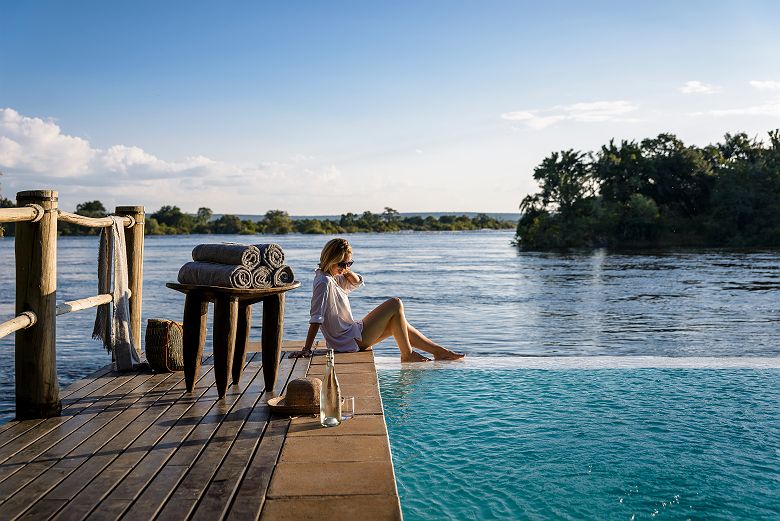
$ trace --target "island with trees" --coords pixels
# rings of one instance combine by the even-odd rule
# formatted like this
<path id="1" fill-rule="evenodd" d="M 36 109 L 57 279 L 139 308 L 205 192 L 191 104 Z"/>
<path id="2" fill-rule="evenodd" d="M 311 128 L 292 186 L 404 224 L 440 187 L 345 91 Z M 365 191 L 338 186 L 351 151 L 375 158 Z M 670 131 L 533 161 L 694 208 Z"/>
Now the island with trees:
<path id="1" fill-rule="evenodd" d="M 520 207 L 522 214 L 516 230 L 516 242 L 521 248 L 537 250 L 579 247 L 646 247 L 651 246 L 780 247 L 780 130 L 769 132 L 766 142 L 743 134 L 726 134 L 722 142 L 703 147 L 687 146 L 671 133 L 640 141 L 611 141 L 595 153 L 566 150 L 549 154 L 534 170 L 533 176 L 541 190 L 522 199 Z"/>

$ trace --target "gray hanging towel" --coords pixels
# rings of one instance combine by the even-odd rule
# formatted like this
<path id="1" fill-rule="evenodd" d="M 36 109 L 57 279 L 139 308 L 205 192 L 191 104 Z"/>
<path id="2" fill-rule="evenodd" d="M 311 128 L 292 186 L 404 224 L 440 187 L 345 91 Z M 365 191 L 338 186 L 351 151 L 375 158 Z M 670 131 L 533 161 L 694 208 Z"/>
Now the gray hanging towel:
<path id="1" fill-rule="evenodd" d="M 124 223 L 121 217 L 111 216 L 112 225 L 101 230 L 98 259 L 98 294 L 112 294 L 113 302 L 98 306 L 92 338 L 101 340 L 106 350 L 112 353 L 119 371 L 147 368 L 148 364 L 142 359 L 137 349 L 130 329 L 129 290 Z"/>

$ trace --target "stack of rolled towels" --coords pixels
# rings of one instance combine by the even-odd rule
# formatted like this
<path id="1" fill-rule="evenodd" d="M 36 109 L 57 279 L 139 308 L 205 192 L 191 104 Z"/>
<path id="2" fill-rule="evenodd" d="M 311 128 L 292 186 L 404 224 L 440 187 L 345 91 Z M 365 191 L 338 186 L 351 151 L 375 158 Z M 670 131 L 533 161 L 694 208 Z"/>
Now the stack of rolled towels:
<path id="1" fill-rule="evenodd" d="M 222 243 L 220 244 L 202 244 L 195 247 L 192 252 L 193 261 L 182 265 L 178 275 L 178 283 L 249 289 L 264 289 L 289 285 L 294 282 L 294 274 L 291 268 L 284 264 L 285 256 L 281 247 L 274 243 L 253 245 L 248 245 L 233 243 Z"/>

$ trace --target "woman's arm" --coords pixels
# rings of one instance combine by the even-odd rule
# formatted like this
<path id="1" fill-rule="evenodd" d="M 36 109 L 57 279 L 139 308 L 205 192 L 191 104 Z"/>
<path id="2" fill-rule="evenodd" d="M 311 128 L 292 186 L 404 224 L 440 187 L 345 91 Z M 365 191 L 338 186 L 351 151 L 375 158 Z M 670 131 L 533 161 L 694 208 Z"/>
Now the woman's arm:
<path id="1" fill-rule="evenodd" d="M 310 323 L 307 335 L 304 346 L 303 351 L 309 353 L 311 352 L 314 341 L 319 329 L 320 325 L 319 323 Z"/>
<path id="2" fill-rule="evenodd" d="M 364 282 L 363 277 L 347 269 L 337 276 L 334 279 L 341 288 L 348 293 L 362 286 Z"/>
<path id="3" fill-rule="evenodd" d="M 346 280 L 353 284 L 357 284 L 361 281 L 360 277 L 356 274 L 352 272 L 347 267 L 342 273 L 342 274 Z"/>
<path id="4" fill-rule="evenodd" d="M 318 332 L 320 325 L 319 323 L 310 323 L 305 343 L 303 348 L 301 351 L 291 352 L 288 356 L 292 358 L 309 357 L 312 353 L 312 347 L 314 343 L 314 340 Z"/>

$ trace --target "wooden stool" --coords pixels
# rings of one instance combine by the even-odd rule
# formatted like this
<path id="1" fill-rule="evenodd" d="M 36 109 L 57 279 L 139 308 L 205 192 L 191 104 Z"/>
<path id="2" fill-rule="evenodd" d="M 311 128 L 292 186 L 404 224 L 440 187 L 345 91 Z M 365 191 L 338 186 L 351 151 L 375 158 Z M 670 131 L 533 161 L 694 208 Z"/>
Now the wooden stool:
<path id="1" fill-rule="evenodd" d="M 206 335 L 206 318 L 209 302 L 214 302 L 213 349 L 215 379 L 219 397 L 224 398 L 226 392 L 228 373 L 232 372 L 233 385 L 238 384 L 244 367 L 251 323 L 251 305 L 263 301 L 262 336 L 262 359 L 265 388 L 272 390 L 276 382 L 282 345 L 285 292 L 300 287 L 300 282 L 296 281 L 290 285 L 266 289 L 242 289 L 172 283 L 166 283 L 167 287 L 185 294 L 183 326 L 183 350 L 186 390 L 191 393 L 200 368 Z"/>

